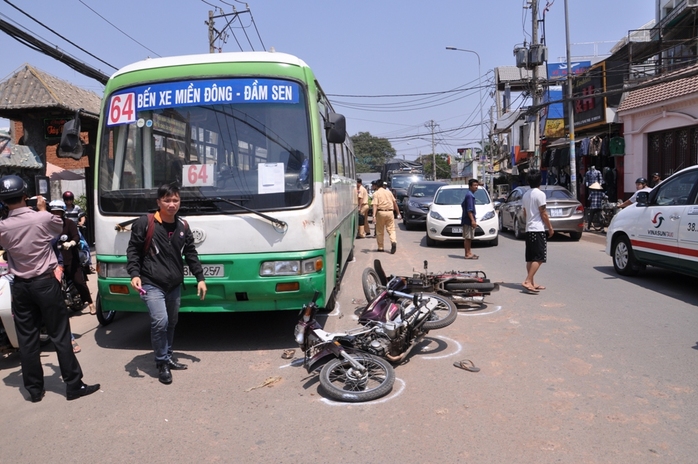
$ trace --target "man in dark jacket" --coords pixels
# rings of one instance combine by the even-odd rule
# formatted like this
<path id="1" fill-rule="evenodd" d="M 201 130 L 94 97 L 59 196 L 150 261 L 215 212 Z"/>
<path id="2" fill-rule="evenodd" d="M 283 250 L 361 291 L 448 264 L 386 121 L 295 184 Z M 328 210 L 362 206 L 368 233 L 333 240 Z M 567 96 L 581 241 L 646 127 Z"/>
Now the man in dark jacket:
<path id="1" fill-rule="evenodd" d="M 131 278 L 131 286 L 141 293 L 141 298 L 147 305 L 151 319 L 151 340 L 159 373 L 159 381 L 165 384 L 172 383 L 171 370 L 182 370 L 188 367 L 172 358 L 172 348 L 175 328 L 178 318 L 180 303 L 181 287 L 184 277 L 183 256 L 192 273 L 197 279 L 197 294 L 203 301 L 207 290 L 202 269 L 194 243 L 193 235 L 186 222 L 177 216 L 180 206 L 179 188 L 175 185 L 165 184 L 158 189 L 157 198 L 158 210 L 151 219 L 149 214 L 140 218 L 132 225 L 132 231 L 127 250 L 127 269 Z"/>

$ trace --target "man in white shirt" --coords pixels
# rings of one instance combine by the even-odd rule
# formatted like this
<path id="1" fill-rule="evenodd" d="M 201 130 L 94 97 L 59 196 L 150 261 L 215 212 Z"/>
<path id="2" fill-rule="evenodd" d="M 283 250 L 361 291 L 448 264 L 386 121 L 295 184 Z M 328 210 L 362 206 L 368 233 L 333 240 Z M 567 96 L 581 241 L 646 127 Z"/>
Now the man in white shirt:
<path id="1" fill-rule="evenodd" d="M 636 191 L 630 198 L 619 205 L 620 208 L 624 208 L 631 205 L 631 204 L 636 203 L 638 194 L 641 192 L 649 192 L 653 189 L 647 186 L 647 180 L 643 177 L 639 177 L 641 178 L 636 179 Z"/>
<path id="2" fill-rule="evenodd" d="M 530 188 L 523 196 L 522 203 L 524 210 L 524 218 L 526 225 L 526 248 L 525 252 L 527 276 L 522 285 L 525 291 L 532 293 L 537 293 L 546 287 L 535 284 L 534 277 L 541 264 L 547 262 L 547 237 L 552 237 L 554 233 L 553 228 L 546 210 L 546 194 L 540 190 L 541 174 L 539 170 L 531 169 L 526 177 Z"/>

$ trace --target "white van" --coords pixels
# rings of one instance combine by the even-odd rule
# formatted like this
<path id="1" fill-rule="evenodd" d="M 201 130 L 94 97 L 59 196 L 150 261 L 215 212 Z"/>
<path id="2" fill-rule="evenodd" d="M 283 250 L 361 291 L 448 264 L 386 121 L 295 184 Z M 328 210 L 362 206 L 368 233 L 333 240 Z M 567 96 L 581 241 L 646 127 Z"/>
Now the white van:
<path id="1" fill-rule="evenodd" d="M 698 277 L 698 165 L 681 170 L 663 181 L 650 192 L 643 192 L 638 195 L 638 202 L 622 210 L 614 217 L 608 229 L 606 243 L 606 253 L 612 257 L 615 270 L 622 275 L 635 275 L 649 265 L 661 267 L 682 273 Z"/>

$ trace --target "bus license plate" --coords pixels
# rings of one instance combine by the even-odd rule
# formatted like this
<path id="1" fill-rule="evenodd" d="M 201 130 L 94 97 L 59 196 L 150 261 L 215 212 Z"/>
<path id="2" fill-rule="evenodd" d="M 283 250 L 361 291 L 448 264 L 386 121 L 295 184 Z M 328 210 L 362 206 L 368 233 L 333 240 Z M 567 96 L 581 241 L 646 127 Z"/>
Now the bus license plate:
<path id="1" fill-rule="evenodd" d="M 463 230 L 462 227 L 452 227 L 452 233 L 455 233 L 462 234 Z"/>
<path id="2" fill-rule="evenodd" d="M 202 265 L 204 277 L 206 278 L 213 277 L 224 277 L 224 265 L 212 264 L 208 264 L 206 265 Z M 184 276 L 187 277 L 193 276 L 188 266 L 184 266 Z"/>
<path id="3" fill-rule="evenodd" d="M 560 208 L 554 208 L 550 209 L 550 216 L 553 217 L 562 217 L 563 215 L 563 210 Z"/>

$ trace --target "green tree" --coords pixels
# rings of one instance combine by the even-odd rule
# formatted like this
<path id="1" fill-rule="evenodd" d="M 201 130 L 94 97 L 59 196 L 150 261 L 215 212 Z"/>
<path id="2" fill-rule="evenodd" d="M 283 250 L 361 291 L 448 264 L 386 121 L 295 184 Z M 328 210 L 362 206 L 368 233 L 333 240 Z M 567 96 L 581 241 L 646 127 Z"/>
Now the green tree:
<path id="1" fill-rule="evenodd" d="M 353 143 L 355 155 L 357 159 L 356 168 L 356 172 L 380 172 L 385 163 L 396 156 L 396 151 L 387 139 L 372 136 L 369 132 L 361 132 L 351 137 Z"/>
<path id="2" fill-rule="evenodd" d="M 435 154 L 436 162 L 436 175 L 437 179 L 451 179 L 451 168 L 448 162 L 449 154 Z M 433 176 L 433 155 L 422 155 L 417 161 L 422 164 L 425 176 L 429 178 Z M 452 159 L 452 163 L 456 161 Z"/>

